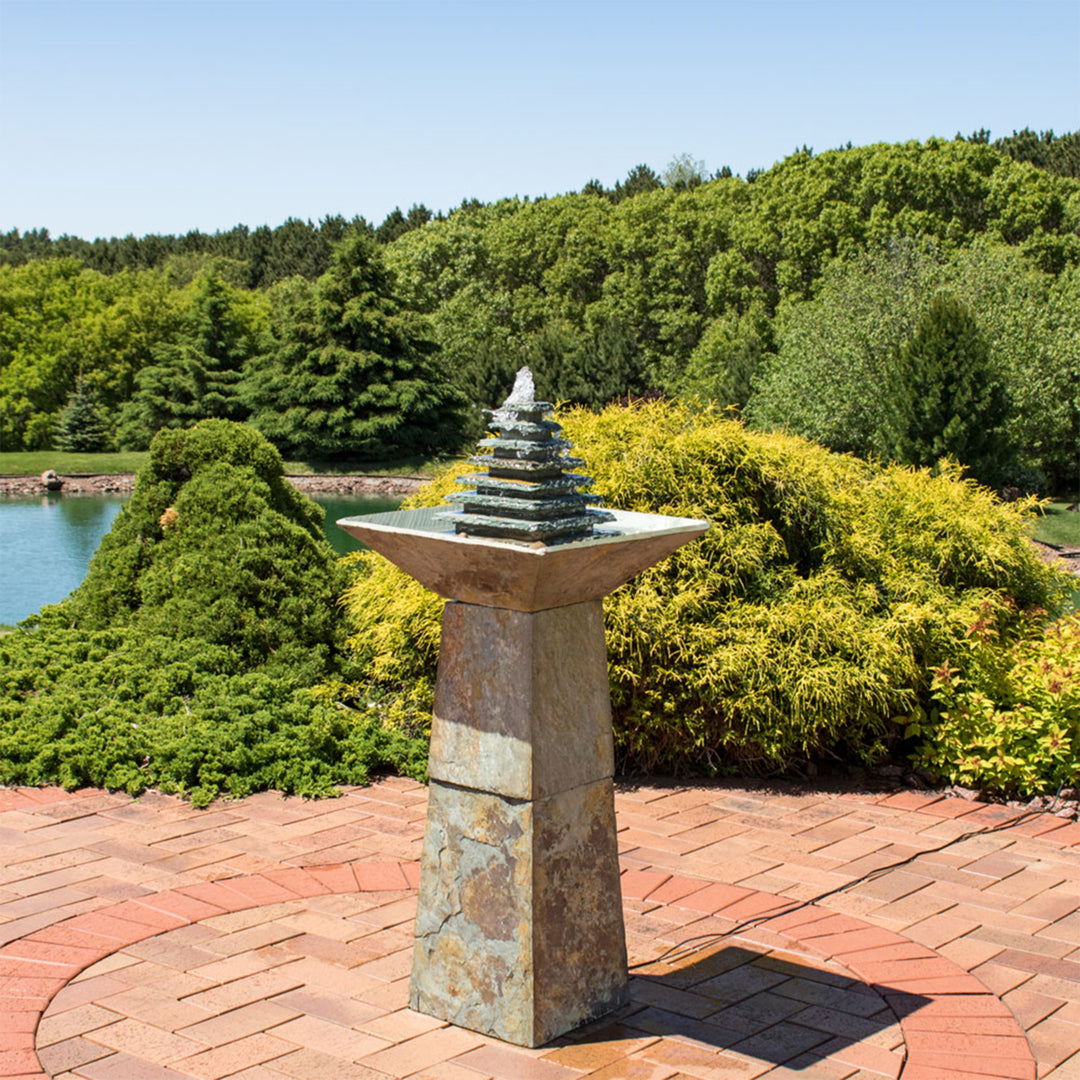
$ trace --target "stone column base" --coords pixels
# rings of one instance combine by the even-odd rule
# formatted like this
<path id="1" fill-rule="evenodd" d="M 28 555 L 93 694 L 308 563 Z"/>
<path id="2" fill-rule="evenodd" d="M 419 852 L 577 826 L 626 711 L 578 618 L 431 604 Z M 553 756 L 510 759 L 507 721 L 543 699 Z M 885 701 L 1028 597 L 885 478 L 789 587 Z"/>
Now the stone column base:
<path id="1" fill-rule="evenodd" d="M 515 799 L 431 780 L 409 1002 L 415 1010 L 518 1045 L 536 1047 L 627 1002 L 628 974 L 622 914 L 612 781 L 604 779 L 536 800 Z"/>

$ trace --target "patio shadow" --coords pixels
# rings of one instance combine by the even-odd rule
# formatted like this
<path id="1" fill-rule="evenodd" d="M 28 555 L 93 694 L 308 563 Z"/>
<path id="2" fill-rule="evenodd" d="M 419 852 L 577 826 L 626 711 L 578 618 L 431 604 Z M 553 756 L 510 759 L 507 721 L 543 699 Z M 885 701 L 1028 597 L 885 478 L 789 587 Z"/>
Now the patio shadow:
<path id="1" fill-rule="evenodd" d="M 666 1065 L 690 1064 L 705 1054 L 718 1065 L 726 1055 L 794 1069 L 808 1068 L 834 1055 L 850 1062 L 850 1048 L 859 1043 L 859 1060 L 889 1075 L 898 1076 L 906 1053 L 897 1013 L 876 989 L 833 962 L 812 963 L 807 958 L 743 944 L 722 944 L 706 954 L 643 966 L 631 976 L 631 1002 L 618 1012 L 577 1030 L 552 1046 L 627 1041 L 626 1052 Z M 888 991 L 901 1015 L 910 1015 L 928 1002 L 927 997 Z"/>

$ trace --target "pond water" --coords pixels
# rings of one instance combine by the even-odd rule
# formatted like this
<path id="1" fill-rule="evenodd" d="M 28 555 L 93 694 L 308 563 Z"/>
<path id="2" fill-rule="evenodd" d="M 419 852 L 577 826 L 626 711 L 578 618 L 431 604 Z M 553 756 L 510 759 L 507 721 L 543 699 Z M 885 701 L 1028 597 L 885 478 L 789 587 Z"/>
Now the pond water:
<path id="1" fill-rule="evenodd" d="M 0 498 L 0 625 L 12 625 L 48 604 L 59 602 L 82 582 L 93 554 L 128 496 L 124 495 L 90 495 L 57 494 L 26 498 Z M 339 556 L 364 546 L 333 524 L 338 518 L 394 510 L 402 503 L 400 498 L 365 499 L 351 496 L 325 496 L 314 499 L 325 511 L 327 538 Z"/>
<path id="2" fill-rule="evenodd" d="M 399 497 L 365 498 L 341 495 L 312 497 L 324 509 L 325 515 L 324 527 L 327 537 L 335 551 L 341 556 L 366 546 L 337 527 L 335 523 L 340 518 L 392 511 L 399 508 L 403 500 Z"/>

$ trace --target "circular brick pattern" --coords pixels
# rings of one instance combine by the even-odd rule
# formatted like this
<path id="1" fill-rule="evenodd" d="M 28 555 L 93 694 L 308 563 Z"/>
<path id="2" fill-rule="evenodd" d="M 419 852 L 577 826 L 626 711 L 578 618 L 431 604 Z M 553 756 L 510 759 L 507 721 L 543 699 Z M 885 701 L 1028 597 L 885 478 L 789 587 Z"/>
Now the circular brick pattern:
<path id="1" fill-rule="evenodd" d="M 627 1078 L 800 1076 L 808 1080 L 902 1076 L 906 1080 L 945 1080 L 962 1074 L 1035 1080 L 1035 1065 L 1026 1039 L 1009 1010 L 975 978 L 926 947 L 848 916 L 749 889 L 649 871 L 628 871 L 623 878 L 629 948 L 635 968 L 631 1004 L 619 1013 L 538 1051 L 520 1050 L 412 1013 L 405 1006 L 418 866 L 413 863 L 365 863 L 285 869 L 162 892 L 69 919 L 0 948 L 0 978 L 21 990 L 13 1022 L 17 1043 L 5 1053 L 0 1076 L 101 1080 L 165 1080 L 182 1077 L 270 1080 L 283 1077 L 485 1077 L 549 1080 Z"/>

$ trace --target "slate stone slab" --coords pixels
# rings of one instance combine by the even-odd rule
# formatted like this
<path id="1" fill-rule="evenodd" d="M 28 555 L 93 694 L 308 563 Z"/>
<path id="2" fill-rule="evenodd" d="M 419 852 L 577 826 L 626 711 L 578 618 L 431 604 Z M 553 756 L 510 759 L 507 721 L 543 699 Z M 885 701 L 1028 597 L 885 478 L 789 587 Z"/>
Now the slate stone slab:
<path id="1" fill-rule="evenodd" d="M 432 507 L 338 520 L 338 525 L 442 597 L 488 606 L 534 611 L 602 598 L 650 565 L 658 562 L 710 527 L 706 521 L 613 510 L 609 533 L 606 526 L 597 527 L 592 537 L 575 543 L 535 546 L 456 534 L 442 519 L 445 512 Z"/>
<path id="2" fill-rule="evenodd" d="M 529 368 L 522 368 L 517 374 L 513 390 L 499 409 L 489 412 L 489 422 L 498 434 L 479 440 L 478 447 L 491 452 L 470 458 L 471 463 L 487 467 L 489 474 L 481 479 L 473 475 L 458 478 L 460 483 L 477 482 L 477 489 L 449 496 L 449 501 L 462 503 L 462 512 L 444 514 L 458 534 L 498 539 L 555 545 L 592 537 L 595 525 L 612 520 L 611 516 L 588 505 L 599 501 L 598 496 L 582 494 L 576 488 L 591 485 L 591 479 L 568 471 L 583 466 L 582 460 L 568 456 L 572 445 L 561 437 L 561 425 L 546 417 L 552 407 L 549 403 L 535 400 L 535 388 Z M 508 481 L 493 491 L 491 482 Z M 532 483 L 530 491 L 525 485 L 539 480 L 548 482 L 542 485 Z"/>
<path id="3" fill-rule="evenodd" d="M 430 786 L 409 1006 L 428 1015 L 520 1045 L 537 1046 L 614 1009 L 628 1001 L 627 959 L 621 909 L 612 780 L 603 780 L 538 800 L 517 800 L 435 781 Z"/>
<path id="4" fill-rule="evenodd" d="M 448 603 L 444 610 L 428 773 L 434 779 L 518 799 L 544 798 L 585 784 L 613 777 L 614 761 L 602 604 L 596 601 L 531 613 L 460 603 Z"/>

